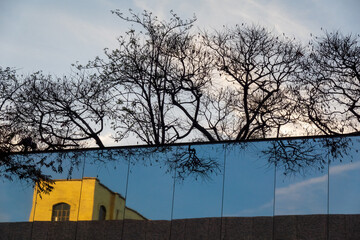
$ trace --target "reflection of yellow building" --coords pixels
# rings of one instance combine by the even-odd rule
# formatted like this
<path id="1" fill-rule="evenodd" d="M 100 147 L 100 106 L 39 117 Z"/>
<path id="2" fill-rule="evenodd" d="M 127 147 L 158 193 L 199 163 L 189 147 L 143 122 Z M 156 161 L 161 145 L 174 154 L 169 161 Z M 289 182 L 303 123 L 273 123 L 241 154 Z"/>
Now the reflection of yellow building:
<path id="1" fill-rule="evenodd" d="M 75 221 L 98 220 L 116 220 L 129 219 L 142 220 L 147 219 L 134 210 L 125 207 L 125 199 L 119 194 L 112 191 L 102 184 L 100 182 L 97 178 L 82 178 L 84 179 L 62 180 L 55 180 L 54 189 L 48 194 L 42 194 L 41 199 L 36 193 L 36 188 L 34 191 L 32 210 L 30 216 L 29 221 Z"/>

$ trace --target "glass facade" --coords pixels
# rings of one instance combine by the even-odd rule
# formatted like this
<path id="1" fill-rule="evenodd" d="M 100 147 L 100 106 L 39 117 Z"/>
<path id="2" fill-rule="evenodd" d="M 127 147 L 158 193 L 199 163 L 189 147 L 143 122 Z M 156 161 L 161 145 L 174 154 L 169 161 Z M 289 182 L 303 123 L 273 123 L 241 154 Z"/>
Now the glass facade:
<path id="1" fill-rule="evenodd" d="M 59 196 L 59 202 L 53 204 L 52 217 L 48 220 L 35 218 L 41 214 L 40 194 L 33 195 L 33 189 L 18 182 L 2 182 L 0 189 L 0 222 L 43 221 L 119 220 L 108 224 L 126 239 L 157 239 L 157 235 L 165 239 L 259 239 L 306 238 L 310 239 L 331 237 L 335 238 L 348 233 L 350 227 L 359 224 L 360 204 L 360 161 L 359 157 L 360 137 L 348 137 L 346 138 L 320 138 L 292 139 L 272 141 L 252 141 L 241 143 L 198 144 L 151 148 L 88 150 L 78 153 L 67 153 L 69 157 L 77 160 L 76 166 L 64 161 L 64 171 L 54 174 L 52 178 L 72 182 L 72 190 L 65 193 L 77 195 L 74 201 L 62 202 Z M 34 154 L 38 157 L 58 158 L 60 153 Z M 107 225 L 106 232 L 96 232 L 101 235 L 109 237 L 112 230 Z M 87 219 L 81 211 L 85 208 L 92 212 Z M 79 223 L 75 228 L 91 230 Z M 76 186 L 75 179 L 81 181 Z"/>

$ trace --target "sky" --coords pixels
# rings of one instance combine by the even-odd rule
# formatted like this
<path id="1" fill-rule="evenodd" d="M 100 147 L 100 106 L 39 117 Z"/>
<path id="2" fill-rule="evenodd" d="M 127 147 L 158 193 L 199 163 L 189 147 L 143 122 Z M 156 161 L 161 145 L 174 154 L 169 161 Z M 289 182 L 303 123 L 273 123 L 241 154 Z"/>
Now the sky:
<path id="1" fill-rule="evenodd" d="M 101 56 L 105 47 L 112 49 L 117 47 L 117 37 L 121 36 L 130 26 L 109 11 L 117 9 L 125 13 L 131 8 L 135 13 L 140 13 L 144 10 L 150 11 L 161 19 L 169 18 L 169 11 L 174 10 L 181 18 L 190 18 L 195 14 L 198 20 L 195 25 L 196 31 L 207 29 L 220 29 L 223 25 L 232 26 L 243 23 L 261 25 L 280 34 L 284 33 L 306 43 L 310 39 L 310 34 L 317 35 L 321 34 L 321 29 L 331 30 L 340 30 L 344 33 L 360 33 L 360 17 L 358 13 L 360 9 L 360 0 L 306 0 L 298 1 L 276 0 L 184 0 L 180 1 L 160 0 L 79 0 L 75 1 L 69 0 L 58 1 L 40 0 L 0 0 L 0 67 L 12 67 L 25 74 L 40 70 L 60 76 L 71 73 L 71 64 L 76 62 L 85 63 L 97 56 Z"/>
<path id="2" fill-rule="evenodd" d="M 195 14 L 198 19 L 194 26 L 196 31 L 219 29 L 224 26 L 232 26 L 243 23 L 250 24 L 258 24 L 278 33 L 287 35 L 305 43 L 310 40 L 310 35 L 321 35 L 323 29 L 330 31 L 339 30 L 345 34 L 360 34 L 360 0 L 305 0 L 299 1 L 277 0 L 184 0 L 180 1 L 158 0 L 76 0 L 53 1 L 49 0 L 0 0 L 0 66 L 16 68 L 19 73 L 28 74 L 38 70 L 59 76 L 71 73 L 71 63 L 85 63 L 97 56 L 102 56 L 104 48 L 114 49 L 117 45 L 117 37 L 121 36 L 130 26 L 109 11 L 119 9 L 126 14 L 129 8 L 138 14 L 147 9 L 162 19 L 167 19 L 170 9 L 183 18 L 190 18 Z M 250 170 L 236 165 L 228 169 L 229 179 L 226 186 L 224 216 L 251 216 L 272 214 L 273 201 L 272 188 L 273 173 L 258 166 L 253 166 Z M 326 199 L 326 174 L 320 173 L 305 178 L 301 177 L 290 180 L 279 180 L 276 191 L 277 200 L 276 211 L 280 214 L 303 213 L 323 213 Z M 183 203 L 174 209 L 175 218 L 205 216 L 204 209 L 208 209 L 213 202 L 217 207 L 211 214 L 218 217 L 220 209 L 219 204 L 222 178 L 217 177 L 206 186 L 189 181 L 188 185 L 177 186 L 176 203 Z M 332 206 L 345 206 L 344 209 L 333 209 L 334 213 L 349 213 L 360 210 L 360 192 L 353 190 L 358 186 L 350 183 L 358 183 L 360 165 L 356 162 L 350 167 L 342 165 L 337 168 L 332 168 L 334 194 L 331 199 L 339 203 Z M 26 221 L 31 207 L 32 188 L 22 183 L 3 183 L 0 179 L 0 221 Z M 167 179 L 170 177 L 160 170 L 153 176 L 148 178 L 153 180 L 152 186 L 165 185 L 158 194 L 166 199 L 167 212 L 162 215 L 152 215 L 156 218 L 166 218 L 169 214 L 169 185 Z M 87 176 L 103 176 L 105 184 L 116 182 L 118 171 L 109 175 L 109 170 L 101 170 L 90 167 Z M 134 192 L 129 191 L 130 206 L 135 208 L 152 202 L 141 203 L 141 199 L 136 194 L 147 193 L 133 188 Z M 150 175 L 149 170 L 139 169 L 138 175 L 129 186 L 141 186 L 148 183 L 145 177 Z M 183 199 L 194 193 L 198 194 L 201 207 L 185 212 L 181 209 L 193 205 L 193 198 Z M 251 175 L 253 181 L 250 190 L 244 179 L 250 180 Z M 213 199 L 206 205 L 201 204 L 206 199 Z M 232 186 L 230 179 L 239 179 Z M 123 192 L 123 188 L 118 190 L 110 186 L 114 191 Z M 236 169 L 243 169 L 241 175 Z M 148 192 L 147 198 L 154 196 Z"/>

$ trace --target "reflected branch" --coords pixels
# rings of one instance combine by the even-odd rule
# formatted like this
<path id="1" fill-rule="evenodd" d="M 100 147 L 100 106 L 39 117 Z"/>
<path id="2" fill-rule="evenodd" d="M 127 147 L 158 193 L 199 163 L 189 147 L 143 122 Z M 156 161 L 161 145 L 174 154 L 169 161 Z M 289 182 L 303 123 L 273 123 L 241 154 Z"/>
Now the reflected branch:
<path id="1" fill-rule="evenodd" d="M 353 145 L 353 141 L 351 138 L 340 137 L 336 138 L 305 139 L 289 140 L 285 140 L 273 141 L 267 149 L 262 151 L 262 152 L 268 160 L 269 165 L 275 165 L 277 168 L 282 170 L 284 175 L 295 175 L 299 174 L 306 175 L 306 173 L 312 170 L 320 171 L 324 171 L 329 163 L 333 161 L 338 161 L 342 162 L 345 157 L 352 158 L 351 154 L 348 154 Z"/>

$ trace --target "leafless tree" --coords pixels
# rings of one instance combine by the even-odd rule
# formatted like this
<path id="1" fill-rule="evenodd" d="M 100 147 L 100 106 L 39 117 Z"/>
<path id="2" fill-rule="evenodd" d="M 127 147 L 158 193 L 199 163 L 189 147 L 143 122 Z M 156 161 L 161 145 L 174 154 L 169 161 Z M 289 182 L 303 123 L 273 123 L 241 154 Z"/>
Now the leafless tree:
<path id="1" fill-rule="evenodd" d="M 360 53 L 359 36 L 351 35 L 344 35 L 339 32 L 329 33 L 326 32 L 323 37 L 315 38 L 310 44 L 309 60 L 300 83 L 303 85 L 302 95 L 303 105 L 309 120 L 322 134 L 331 135 L 337 135 L 345 133 L 358 133 L 360 129 L 360 67 Z"/>
<path id="2" fill-rule="evenodd" d="M 344 35 L 339 32 L 330 33 L 325 32 L 324 36 L 312 38 L 305 54 L 305 59 L 302 63 L 301 71 L 297 75 L 296 99 L 300 105 L 301 118 L 298 121 L 309 125 L 307 134 L 316 135 L 332 135 L 338 137 L 311 139 L 306 139 L 294 141 L 286 140 L 274 142 L 273 147 L 264 154 L 268 154 L 270 161 L 275 163 L 284 168 L 284 173 L 298 173 L 310 167 L 314 167 L 320 170 L 326 167 L 329 161 L 339 160 L 341 161 L 353 145 L 351 138 L 344 137 L 340 136 L 344 133 L 357 135 L 360 129 L 359 124 L 360 74 L 360 55 L 359 36 L 349 35 Z"/>
<path id="3" fill-rule="evenodd" d="M 44 174 L 41 168 L 45 164 L 49 166 L 54 164 L 46 162 L 45 160 L 31 157 L 24 157 L 20 155 L 16 156 L 11 154 L 15 152 L 24 152 L 30 150 L 36 150 L 37 146 L 29 135 L 30 133 L 24 124 L 20 123 L 15 123 L 10 117 L 9 113 L 13 111 L 13 107 L 12 100 L 21 88 L 23 85 L 16 75 L 16 70 L 9 68 L 4 68 L 0 67 L 0 149 L 0 178 L 3 178 L 11 180 L 18 179 L 23 180 L 29 183 L 36 183 L 38 187 L 39 191 L 46 192 L 52 189 L 50 178 L 50 176 Z"/>
<path id="4" fill-rule="evenodd" d="M 225 27 L 223 31 L 205 35 L 204 42 L 212 51 L 212 55 L 216 59 L 215 65 L 221 78 L 221 88 L 210 95 L 202 111 L 202 116 L 206 119 L 207 130 L 216 140 L 229 139 L 238 140 L 256 138 L 265 138 L 271 136 L 280 136 L 280 127 L 293 122 L 296 117 L 295 111 L 298 106 L 292 95 L 293 82 L 300 68 L 304 54 L 302 46 L 285 37 L 280 37 L 258 26 L 237 25 L 234 29 Z"/>
<path id="5" fill-rule="evenodd" d="M 81 73 L 72 77 L 57 78 L 50 76 L 46 76 L 39 72 L 31 75 L 25 78 L 21 88 L 12 97 L 12 110 L 8 115 L 9 119 L 14 123 L 26 125 L 36 136 L 31 136 L 37 145 L 38 149 L 48 150 L 52 150 L 68 148 L 76 148 L 90 140 L 94 140 L 99 147 L 103 149 L 104 145 L 99 136 L 104 127 L 104 121 L 107 104 L 110 98 L 100 82 L 93 80 L 93 76 L 85 76 Z"/>
<path id="6" fill-rule="evenodd" d="M 107 60 L 97 59 L 87 66 L 100 69 L 102 80 L 112 86 L 112 90 L 117 98 L 117 109 L 113 113 L 113 127 L 117 132 L 116 139 L 120 140 L 131 133 L 147 144 L 154 145 L 173 143 L 188 136 L 197 123 L 201 94 L 200 89 L 206 86 L 210 81 L 209 74 L 211 61 L 202 50 L 201 46 L 197 45 L 196 37 L 189 32 L 195 19 L 183 20 L 173 13 L 169 21 L 160 21 L 150 13 L 146 11 L 140 15 L 130 12 L 130 17 L 125 17 L 120 11 L 114 11 L 121 19 L 134 24 L 142 29 L 138 31 L 132 27 L 124 36 L 119 38 L 119 48 L 115 50 L 106 52 Z"/>

